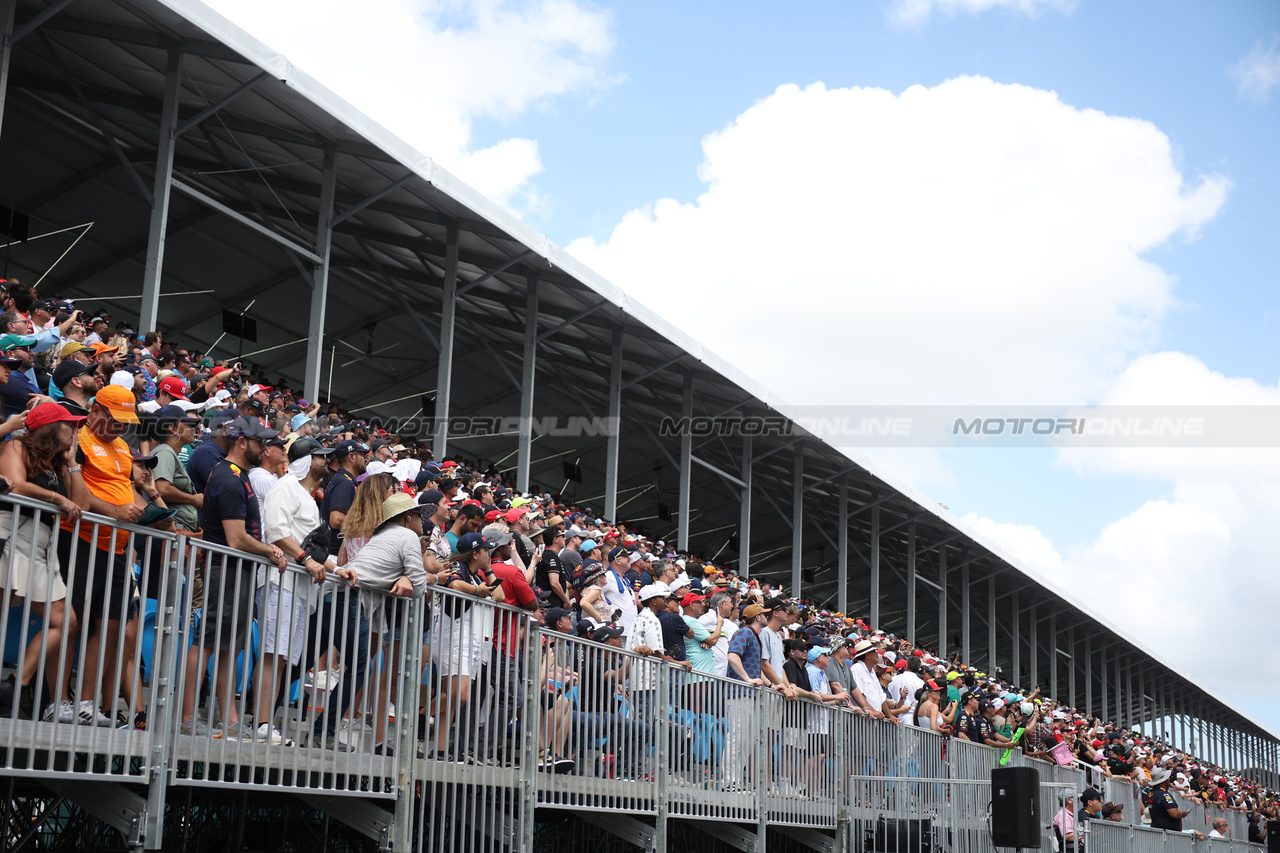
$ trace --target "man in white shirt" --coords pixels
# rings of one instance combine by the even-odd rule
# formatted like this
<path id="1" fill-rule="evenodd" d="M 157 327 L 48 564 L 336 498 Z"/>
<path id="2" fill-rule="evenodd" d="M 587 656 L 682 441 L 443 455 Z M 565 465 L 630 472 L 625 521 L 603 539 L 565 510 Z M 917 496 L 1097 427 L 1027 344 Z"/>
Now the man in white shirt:
<path id="1" fill-rule="evenodd" d="M 901 695 L 901 690 L 904 686 L 908 690 L 906 699 L 907 709 L 901 716 L 908 720 L 912 719 L 917 700 L 917 691 L 924 686 L 923 680 L 918 674 L 922 666 L 922 658 L 915 656 L 908 658 L 900 658 L 895 667 L 897 671 L 894 677 L 888 686 L 887 695 L 895 698 Z"/>
<path id="2" fill-rule="evenodd" d="M 1212 822 L 1212 828 L 1209 837 L 1214 838 L 1231 838 L 1230 831 L 1227 820 L 1222 817 L 1215 817 Z"/>
<path id="3" fill-rule="evenodd" d="M 612 549 L 608 555 L 609 567 L 606 573 L 606 583 L 601 589 L 601 593 L 611 612 L 622 611 L 615 623 L 624 630 L 624 636 L 629 637 L 631 627 L 636 620 L 640 609 L 638 597 L 624 576 L 629 566 L 629 559 L 626 549 L 620 546 Z M 660 639 L 654 648 L 661 650 L 663 646 Z"/>
<path id="4" fill-rule="evenodd" d="M 767 662 L 783 684 L 790 684 L 783 669 L 787 658 L 783 643 L 782 626 L 788 615 L 780 599 L 769 599 L 763 605 L 769 610 L 768 621 L 759 634 L 763 661 Z"/>
<path id="5" fill-rule="evenodd" d="M 883 709 L 887 697 L 879 681 L 876 670 L 879 660 L 878 650 L 870 640 L 863 640 L 854 647 L 852 673 L 855 690 L 854 695 L 855 700 L 873 719 L 886 719 Z M 890 721 L 897 722 L 897 717 L 890 717 Z"/>
<path id="6" fill-rule="evenodd" d="M 664 584 L 651 584 L 641 588 L 638 596 L 641 607 L 626 637 L 626 650 L 662 661 L 669 661 L 691 671 L 692 667 L 689 661 L 677 661 L 665 654 L 662 627 L 656 612 L 666 607 L 668 591 Z M 631 696 L 637 719 L 646 722 L 652 720 L 659 683 L 658 675 L 666 670 L 645 662 L 631 668 Z M 625 553 L 620 559 L 627 560 Z"/>
<path id="7" fill-rule="evenodd" d="M 259 464 L 249 471 L 249 479 L 259 503 L 260 515 L 265 516 L 265 506 L 266 498 L 280 479 L 286 456 L 286 438 L 277 437 L 263 443 L 263 448 Z"/>
<path id="8" fill-rule="evenodd" d="M 274 483 L 265 500 L 262 515 L 265 541 L 279 548 L 290 562 L 301 567 L 303 572 L 290 567 L 279 572 L 269 567 L 259 568 L 257 581 L 256 610 L 261 628 L 262 658 L 257 689 L 257 742 L 280 744 L 285 741 L 271 723 L 279 686 L 279 669 L 287 664 L 298 665 L 303 651 L 309 615 L 315 604 L 314 585 L 325 581 L 326 570 L 334 568 L 332 559 L 320 564 L 303 550 L 301 544 L 320 524 L 319 508 L 312 494 L 327 477 L 327 457 L 333 452 L 311 438 L 294 440 L 289 449 L 289 472 Z"/>
<path id="9" fill-rule="evenodd" d="M 724 591 L 716 591 L 709 600 L 707 611 L 698 619 L 709 631 L 713 631 L 719 619 L 721 626 L 721 635 L 712 649 L 715 662 L 715 674 L 721 677 L 728 677 L 728 649 L 730 640 L 739 627 L 731 619 L 733 604 L 733 595 Z"/>

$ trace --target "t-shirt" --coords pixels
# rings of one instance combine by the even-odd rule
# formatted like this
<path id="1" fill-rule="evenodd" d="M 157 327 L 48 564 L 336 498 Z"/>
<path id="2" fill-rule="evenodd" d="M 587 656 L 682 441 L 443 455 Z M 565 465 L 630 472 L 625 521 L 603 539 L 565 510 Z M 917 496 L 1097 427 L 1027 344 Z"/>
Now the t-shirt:
<path id="1" fill-rule="evenodd" d="M 850 691 L 852 687 L 852 675 L 849 664 L 840 662 L 830 655 L 828 664 L 825 670 L 825 675 L 830 687 L 834 693 L 834 685 L 838 683 L 845 691 Z"/>
<path id="2" fill-rule="evenodd" d="M 400 577 L 407 577 L 411 582 L 415 595 L 422 595 L 427 587 L 426 572 L 423 564 L 421 546 L 417 533 L 406 527 L 394 523 L 381 526 L 360 549 L 358 554 L 347 563 L 347 567 L 354 570 L 362 586 L 385 592 L 389 591 Z"/>
<path id="3" fill-rule="evenodd" d="M 154 452 L 157 457 L 157 463 L 152 474 L 155 481 L 166 480 L 177 490 L 190 494 L 196 494 L 190 476 L 181 463 L 177 452 L 168 444 L 160 444 Z M 166 504 L 175 510 L 174 523 L 186 530 L 196 531 L 199 523 L 196 507 L 192 504 Z"/>
<path id="4" fill-rule="evenodd" d="M 570 547 L 565 547 L 559 554 L 560 559 L 568 574 L 572 575 L 574 570 L 581 566 L 582 562 L 582 555 L 576 548 Z"/>
<path id="5" fill-rule="evenodd" d="M 300 546 L 305 539 L 319 524 L 319 512 L 315 501 L 296 477 L 287 474 L 278 480 L 273 479 L 273 487 L 265 501 L 261 501 L 264 533 L 264 541 L 271 543 L 290 537 Z M 262 586 L 272 581 L 290 592 L 309 594 L 314 584 L 310 575 L 289 568 L 282 574 L 272 566 L 259 569 L 257 585 Z M 256 488 L 251 471 L 250 482 Z M 263 470 L 255 467 L 254 471 Z"/>
<path id="6" fill-rule="evenodd" d="M 77 432 L 82 459 L 82 476 L 91 494 L 104 502 L 118 506 L 134 504 L 135 498 L 131 480 L 133 459 L 128 447 L 124 441 L 118 438 L 107 442 L 100 441 L 86 425 Z M 98 528 L 97 547 L 103 550 L 110 550 L 113 528 L 104 525 Z M 129 536 L 117 533 L 114 551 L 118 555 L 124 552 Z M 91 541 L 93 525 L 82 522 L 80 529 L 80 537 L 87 542 Z M 74 527 L 64 516 L 60 524 L 63 531 L 71 531 Z"/>
<path id="7" fill-rule="evenodd" d="M 621 614 L 617 623 L 623 630 L 625 635 L 629 634 L 631 626 L 637 618 L 638 610 L 634 593 L 628 584 L 611 569 L 605 571 L 606 584 L 601 588 L 601 593 L 611 611 L 620 610 Z"/>
<path id="8" fill-rule="evenodd" d="M 225 459 L 210 473 L 204 494 L 204 538 L 208 541 L 229 547 L 224 525 L 225 520 L 244 520 L 246 534 L 262 542 L 262 526 L 259 506 L 246 470 Z"/>
<path id="9" fill-rule="evenodd" d="M 7 383 L 0 387 L 0 403 L 3 407 L 3 418 L 7 419 L 12 415 L 25 410 L 30 400 L 30 395 L 39 393 L 39 389 L 30 382 L 25 374 L 17 370 L 12 370 Z"/>
<path id="10" fill-rule="evenodd" d="M 901 697 L 901 687 L 907 687 L 908 691 L 905 703 L 909 710 L 907 716 L 909 720 L 917 703 L 916 694 L 923 685 L 923 680 L 916 674 L 908 670 L 904 670 L 895 675 L 890 682 L 887 692 L 890 698 L 895 702 L 899 701 Z"/>
<path id="11" fill-rule="evenodd" d="M 193 486 L 198 493 L 203 493 L 210 474 L 225 457 L 225 451 L 214 440 L 207 440 L 190 452 L 187 463 L 187 469 Z"/>
<path id="12" fill-rule="evenodd" d="M 721 635 L 711 650 L 715 661 L 714 673 L 722 677 L 727 675 L 727 655 L 730 641 L 738 629 L 737 625 L 726 618 L 721 625 Z M 717 618 L 716 613 L 708 612 L 702 615 L 699 620 L 708 632 L 708 635 L 715 630 Z"/>
<path id="13" fill-rule="evenodd" d="M 682 661 L 687 659 L 685 650 L 684 635 L 689 631 L 683 617 L 679 614 L 662 609 L 657 615 L 662 628 L 664 653 L 676 660 Z"/>
<path id="14" fill-rule="evenodd" d="M 709 673 L 715 673 L 716 661 L 713 651 L 702 646 L 702 642 L 710 638 L 711 632 L 697 619 L 687 616 L 682 616 L 686 629 L 694 632 L 692 637 L 685 635 L 684 640 L 686 658 L 692 664 L 694 671 Z"/>
<path id="15" fill-rule="evenodd" d="M 642 646 L 660 653 L 663 640 L 661 623 L 648 607 L 638 613 L 626 638 L 626 649 L 633 650 Z M 653 690 L 656 682 L 656 668 L 652 666 L 636 665 L 643 662 L 633 662 L 631 670 L 632 689 L 638 691 Z"/>
<path id="16" fill-rule="evenodd" d="M 761 677 L 761 665 L 762 657 L 761 644 L 759 638 L 751 628 L 742 628 L 735 633 L 730 641 L 728 649 L 728 654 L 737 654 L 741 659 L 741 666 L 749 679 Z M 732 679 L 742 680 L 734 666 L 729 666 L 727 676 Z"/>
<path id="17" fill-rule="evenodd" d="M 349 472 L 344 469 L 339 469 L 334 475 L 327 488 L 321 506 L 321 518 L 329 522 L 333 511 L 347 512 L 353 503 L 357 487 L 354 479 Z M 330 547 L 330 554 L 336 557 L 342 543 L 342 535 L 340 529 L 331 526 Z"/>
<path id="18" fill-rule="evenodd" d="M 259 502 L 260 512 L 265 510 L 265 502 L 267 495 L 273 490 L 279 479 L 262 467 L 258 466 L 249 470 L 249 478 Z"/>
<path id="19" fill-rule="evenodd" d="M 782 637 L 766 625 L 761 631 L 759 636 L 763 659 L 768 662 L 777 676 L 781 678 L 786 660 Z"/>
<path id="20" fill-rule="evenodd" d="M 802 664 L 792 657 L 788 657 L 782 669 L 786 676 L 790 684 L 802 690 L 811 691 L 812 689 L 807 669 L 807 664 Z"/>
<path id="21" fill-rule="evenodd" d="M 1168 790 L 1157 788 L 1152 791 L 1149 809 L 1151 820 L 1151 828 L 1156 829 L 1165 829 L 1181 831 L 1182 827 L 1182 822 L 1180 818 L 1172 818 L 1168 812 L 1179 808 L 1176 800 Z"/>
<path id="22" fill-rule="evenodd" d="M 535 581 L 540 590 L 547 593 L 552 593 L 551 576 L 556 575 L 562 589 L 568 594 L 568 583 L 561 560 L 554 550 L 545 549 L 535 571 Z"/>
<path id="23" fill-rule="evenodd" d="M 518 608 L 530 609 L 529 605 L 536 603 L 537 597 L 524 575 L 514 564 L 503 561 L 493 561 L 491 565 L 491 570 L 501 583 L 505 604 Z M 496 617 L 495 646 L 509 657 L 515 657 L 519 650 L 519 631 L 523 620 L 527 618 L 499 608 Z"/>

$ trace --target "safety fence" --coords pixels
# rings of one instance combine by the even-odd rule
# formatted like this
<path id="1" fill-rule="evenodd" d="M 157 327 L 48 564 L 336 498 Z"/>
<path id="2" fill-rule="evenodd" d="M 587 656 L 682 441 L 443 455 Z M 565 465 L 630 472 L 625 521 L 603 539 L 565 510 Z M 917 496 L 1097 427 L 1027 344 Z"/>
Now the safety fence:
<path id="1" fill-rule="evenodd" d="M 1264 845 L 1251 844 L 1241 839 L 1210 838 L 1197 839 L 1189 827 L 1180 832 L 1158 830 L 1113 821 L 1091 821 L 1087 823 L 1086 848 L 1089 853 L 1257 853 Z"/>
<path id="2" fill-rule="evenodd" d="M 870 719 L 842 705 L 820 704 L 668 662 L 541 626 L 533 612 L 432 585 L 423 596 L 401 598 L 330 576 L 319 583 L 297 565 L 280 569 L 261 558 L 203 541 L 87 514 L 73 523 L 39 501 L 0 498 L 0 639 L 18 697 L 0 713 L 0 775 L 33 777 L 45 783 L 124 782 L 147 789 L 132 842 L 159 848 L 167 790 L 209 788 L 300 795 L 397 850 L 533 850 L 537 809 L 564 809 L 605 824 L 644 818 L 642 843 L 663 850 L 668 819 L 753 825 L 761 844 L 769 828 L 846 838 L 851 849 L 912 853 L 990 851 L 990 772 L 997 766 L 1035 766 L 1041 774 L 1040 815 L 1046 828 L 1064 793 L 1084 788 L 1083 772 L 918 728 Z M 1131 834 L 1126 849 L 1156 842 Z"/>

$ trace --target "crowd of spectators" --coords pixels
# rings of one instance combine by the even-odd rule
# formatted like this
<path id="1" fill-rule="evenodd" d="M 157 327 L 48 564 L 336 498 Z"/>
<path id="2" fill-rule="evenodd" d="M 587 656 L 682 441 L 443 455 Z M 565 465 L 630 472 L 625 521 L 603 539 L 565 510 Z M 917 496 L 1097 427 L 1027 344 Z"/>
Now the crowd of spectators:
<path id="1" fill-rule="evenodd" d="M 213 358 L 99 313 L 92 316 L 10 280 L 0 291 L 1 488 L 56 506 L 61 532 L 27 514 L 0 512 L 0 537 L 12 543 L 0 569 L 9 604 L 25 599 L 43 620 L 43 634 L 29 642 L 22 667 L 0 684 L 0 711 L 70 724 L 147 726 L 131 652 L 137 628 L 135 583 L 125 538 L 81 522 L 84 511 L 252 553 L 264 564 L 250 584 L 215 554 L 190 581 L 189 602 L 203 611 L 201 638 L 187 651 L 181 734 L 286 744 L 272 720 L 285 671 L 305 671 L 311 686 L 333 692 L 300 745 L 353 749 L 351 707 L 362 691 L 374 694 L 373 751 L 390 751 L 385 731 L 402 675 L 393 664 L 370 673 L 370 660 L 399 661 L 398 599 L 447 588 L 424 629 L 425 665 L 435 673 L 418 725 L 422 750 L 443 761 L 511 761 L 510 723 L 521 716 L 524 684 L 607 684 L 605 692 L 548 692 L 538 763 L 550 772 L 588 772 L 575 758 L 573 730 L 611 725 L 619 732 L 657 714 L 668 700 L 654 674 L 674 666 L 690 678 L 729 685 L 714 702 L 706 688 L 692 700 L 728 720 L 718 785 L 730 791 L 747 787 L 748 743 L 764 725 L 751 687 L 846 710 L 889 726 L 913 726 L 963 740 L 1090 768 L 1095 778 L 1126 779 L 1142 788 L 1145 817 L 1154 827 L 1180 829 L 1184 814 L 1169 794 L 1198 798 L 1216 810 L 1280 819 L 1276 792 L 1161 743 L 930 651 L 858 618 L 787 597 L 783 590 L 643 535 L 643 531 L 534 488 L 521 495 L 497 468 L 461 458 L 434 460 L 426 442 L 389 433 L 327 401 L 309 401 L 255 366 Z M 40 653 L 88 631 L 81 697 L 69 697 L 67 682 L 34 684 Z M 533 624 L 613 652 L 613 658 L 547 655 L 536 681 L 524 670 L 523 646 Z M 243 721 L 229 671 L 249 629 L 249 614 L 259 625 L 263 678 Z M 1054 824 L 1072 852 L 1079 821 L 1124 818 L 1123 809 L 1091 788 L 1066 801 Z M 831 749 L 820 713 L 789 749 L 820 758 Z M 123 650 L 124 667 L 98 673 L 98 643 Z M 200 682 L 216 651 L 215 699 L 202 712 Z M 625 716 L 600 698 L 612 690 L 630 705 Z M 821 769 L 796 767 L 794 778 L 820 784 Z M 625 772 L 642 773 L 640 758 L 622 756 Z"/>

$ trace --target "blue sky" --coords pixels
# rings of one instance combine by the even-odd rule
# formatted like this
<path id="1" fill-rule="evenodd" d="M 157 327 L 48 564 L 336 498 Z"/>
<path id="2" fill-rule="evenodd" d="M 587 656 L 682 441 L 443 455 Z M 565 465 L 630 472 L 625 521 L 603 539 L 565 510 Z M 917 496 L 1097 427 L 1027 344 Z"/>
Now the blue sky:
<path id="1" fill-rule="evenodd" d="M 339 0 L 211 0 L 213 5 L 323 82 L 788 400 L 845 403 L 1280 403 L 1276 329 L 1280 317 L 1280 3 L 1076 0 L 877 0 L 797 4 L 732 2 L 595 4 L 570 0 L 378 0 L 357 20 Z M 1280 516 L 1280 453 L 1273 449 L 1115 449 L 1084 453 L 1033 449 L 879 453 L 876 457 L 1028 566 L 1084 591 L 1103 615 L 1280 733 L 1280 712 L 1258 672 L 1280 672 L 1280 651 L 1257 603 L 1280 597 L 1274 564 L 1274 519 Z M 1222 661 L 1211 648 L 1169 643 L 1171 621 L 1192 637 L 1217 631 L 1226 619 L 1260 650 L 1256 659 Z M 806 328 L 804 355 L 830 369 L 796 372 L 794 345 L 762 322 Z M 913 5 L 930 13 L 906 26 L 889 12 Z"/>

